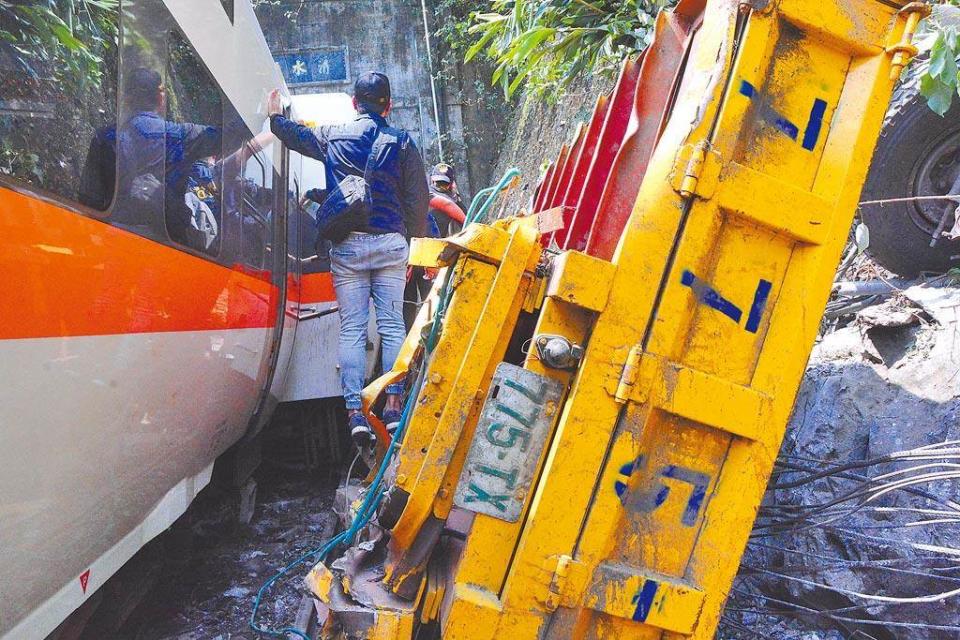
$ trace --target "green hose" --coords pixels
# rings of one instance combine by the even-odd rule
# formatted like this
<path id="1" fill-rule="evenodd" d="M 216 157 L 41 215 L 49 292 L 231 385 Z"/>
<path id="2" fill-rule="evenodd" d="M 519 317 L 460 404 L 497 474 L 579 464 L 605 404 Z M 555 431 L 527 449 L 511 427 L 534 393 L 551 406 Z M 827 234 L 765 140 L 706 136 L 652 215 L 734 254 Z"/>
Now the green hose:
<path id="1" fill-rule="evenodd" d="M 513 180 L 522 174 L 517 167 L 509 169 L 495 186 L 484 189 L 477 193 L 472 202 L 466 217 L 465 227 L 471 223 L 480 221 L 500 193 L 506 189 Z M 478 204 L 483 200 L 483 204 Z"/>

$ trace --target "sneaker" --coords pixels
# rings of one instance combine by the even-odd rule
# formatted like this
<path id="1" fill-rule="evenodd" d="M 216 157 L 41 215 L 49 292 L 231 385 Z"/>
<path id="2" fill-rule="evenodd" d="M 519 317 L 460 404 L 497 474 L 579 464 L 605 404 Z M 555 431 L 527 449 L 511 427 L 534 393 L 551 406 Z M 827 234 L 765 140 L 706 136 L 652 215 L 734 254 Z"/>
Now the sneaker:
<path id="1" fill-rule="evenodd" d="M 366 446 L 376 441 L 376 436 L 370 427 L 365 416 L 360 411 L 350 414 L 348 424 L 352 438 L 358 446 Z"/>
<path id="2" fill-rule="evenodd" d="M 393 434 L 399 426 L 402 416 L 399 410 L 385 410 L 382 416 L 382 420 L 386 427 L 388 433 Z"/>

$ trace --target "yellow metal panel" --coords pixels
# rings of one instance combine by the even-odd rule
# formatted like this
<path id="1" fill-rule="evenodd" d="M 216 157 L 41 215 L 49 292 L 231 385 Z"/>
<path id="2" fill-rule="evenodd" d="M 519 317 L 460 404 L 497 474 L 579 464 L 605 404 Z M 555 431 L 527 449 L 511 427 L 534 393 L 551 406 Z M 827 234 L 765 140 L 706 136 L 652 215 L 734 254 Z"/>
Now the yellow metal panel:
<path id="1" fill-rule="evenodd" d="M 488 370 L 490 361 L 500 359 L 491 357 L 498 345 L 504 348 L 498 341 L 512 309 L 520 307 L 504 303 L 519 297 L 521 280 L 531 252 L 537 245 L 535 232 L 523 227 L 517 227 L 503 256 L 503 262 L 495 274 L 488 293 L 483 297 L 481 309 L 471 317 L 482 319 L 471 326 L 460 327 L 462 334 L 445 327 L 444 335 L 456 336 L 458 340 L 468 339 L 468 347 L 461 358 L 451 363 L 450 370 L 445 370 L 432 361 L 428 369 L 427 380 L 452 378 L 452 387 L 438 414 L 434 413 L 435 425 L 432 439 L 417 478 L 416 488 L 412 492 L 399 522 L 393 529 L 393 542 L 400 548 L 409 547 L 420 527 L 432 510 L 435 498 L 445 475 L 450 471 L 448 465 L 470 415 L 476 409 L 475 404 L 482 396 L 484 375 Z M 448 320 L 469 321 L 470 316 L 462 312 L 448 314 Z M 438 356 L 444 353 L 439 347 L 436 352 Z M 419 405 L 415 413 L 422 413 Z"/>
<path id="2" fill-rule="evenodd" d="M 418 266 L 431 267 L 447 266 L 454 263 L 460 253 L 466 253 L 490 261 L 499 262 L 505 251 L 511 236 L 505 228 L 475 224 L 450 237 L 441 239 L 427 238 L 413 238 L 408 263 Z"/>
<path id="3" fill-rule="evenodd" d="M 399 593 L 409 588 L 410 579 L 415 578 L 425 565 L 440 529 L 435 525 L 420 539 L 425 524 L 445 519 L 452 503 L 454 487 L 470 444 L 480 407 L 496 365 L 502 360 L 532 279 L 529 272 L 538 262 L 541 251 L 536 228 L 517 220 L 504 223 L 509 240 L 488 290 L 477 300 L 469 302 L 480 307 L 473 315 L 451 309 L 445 323 L 461 323 L 460 332 L 452 332 L 450 325 L 444 328 L 444 337 L 454 341 L 456 358 L 451 358 L 438 346 L 435 357 L 428 365 L 426 379 L 431 384 L 442 384 L 448 380 L 449 391 L 441 403 L 439 396 L 432 404 L 437 408 L 431 414 L 426 407 L 431 393 L 429 389 L 422 392 L 414 413 L 414 420 L 423 420 L 418 429 L 418 443 L 429 443 L 412 452 L 405 442 L 401 452 L 401 467 L 417 466 L 403 463 L 405 452 L 420 464 L 414 480 L 413 470 L 398 479 L 409 496 L 398 520 L 393 527 L 386 564 L 386 582 Z M 441 367 L 439 357 L 447 358 Z"/>
<path id="4" fill-rule="evenodd" d="M 401 612 L 382 609 L 376 613 L 376 622 L 367 635 L 368 640 L 408 640 L 413 638 L 415 617 L 409 612 Z"/>
<path id="5" fill-rule="evenodd" d="M 597 582 L 592 588 L 585 601 L 586 607 L 620 618 L 633 620 L 643 618 L 648 625 L 668 631 L 688 634 L 693 631 L 705 598 L 704 592 L 696 587 L 663 576 L 638 574 L 615 565 L 604 564 L 597 568 Z"/>
<path id="6" fill-rule="evenodd" d="M 770 412 L 771 398 L 751 388 L 737 384 L 725 379 L 660 359 L 649 353 L 643 360 L 634 400 L 649 403 L 653 407 L 667 411 L 672 414 L 753 440 L 761 439 L 760 430 L 772 416 Z"/>
<path id="7" fill-rule="evenodd" d="M 830 229 L 824 222 L 824 216 L 836 205 L 806 190 L 801 189 L 783 179 L 763 174 L 734 162 L 725 166 L 722 181 L 723 187 L 717 195 L 719 207 L 740 217 L 770 228 L 774 232 L 784 234 L 799 241 L 814 244 L 823 244 Z M 791 203 L 789 208 L 782 207 L 784 203 Z"/>
<path id="8" fill-rule="evenodd" d="M 458 586 L 451 611 L 444 620 L 444 637 L 464 637 L 474 628 L 478 608 L 489 607 L 500 608 L 498 595 L 510 565 L 511 558 L 530 506 L 529 495 L 520 522 L 512 523 L 480 514 L 475 517 L 466 546 L 455 575 L 455 581 Z M 562 335 L 574 342 L 584 342 L 593 316 L 583 309 L 556 299 L 547 299 L 544 303 L 534 334 Z M 568 383 L 574 377 L 571 372 L 546 368 L 537 358 L 534 350 L 530 352 L 524 366 L 537 373 Z M 461 602 L 462 596 L 471 598 L 470 604 Z M 459 585 L 470 585 L 470 590 L 462 591 Z M 541 459 L 538 468 L 542 468 L 545 461 Z M 545 586 L 541 591 L 545 597 L 547 591 Z"/>
<path id="9" fill-rule="evenodd" d="M 553 270 L 547 285 L 546 295 L 592 311 L 601 311 L 606 304 L 615 269 L 611 263 L 579 252 L 570 251 L 562 254 L 555 259 L 552 265 Z"/>
<path id="10" fill-rule="evenodd" d="M 636 391 L 648 404 L 627 408 L 579 545 L 579 560 L 607 558 L 644 576 L 652 572 L 702 589 L 705 598 L 698 620 L 684 634 L 696 638 L 712 637 L 776 453 L 816 329 L 890 90 L 888 54 L 869 47 L 844 48 L 834 24 L 804 33 L 773 8 L 751 17 L 729 76 L 725 104 L 711 138 L 717 156 L 752 171 L 722 170 L 715 200 L 696 198 L 690 205 L 645 349 L 671 365 Z M 773 193 L 751 199 L 738 179 L 744 177 L 765 190 L 786 179 L 809 194 L 799 202 L 820 203 L 819 217 L 827 231 L 817 238 L 785 228 L 783 218 L 797 212 L 790 201 L 781 202 L 772 216 Z M 658 638 L 661 625 L 647 614 L 642 620 L 602 621 L 621 636 Z M 876 43 L 893 31 L 893 10 L 885 7 L 886 18 L 868 40 Z M 852 7 L 863 5 L 866 18 L 875 17 L 878 3 L 846 2 L 844 10 L 829 15 L 853 16 Z M 625 507 L 622 519 L 609 516 L 611 485 Z M 654 206 L 643 209 L 642 219 L 671 216 Z M 732 188 L 743 194 L 735 200 L 722 196 Z M 845 180 L 824 181 L 826 171 Z M 649 172 L 640 196 L 654 177 Z M 617 541 L 611 554 L 608 535 Z M 680 617 L 667 614 L 680 627 Z"/>
<path id="11" fill-rule="evenodd" d="M 427 377 L 417 405 L 413 412 L 400 450 L 396 485 L 407 491 L 413 490 L 426 453 L 436 431 L 438 418 L 447 401 L 468 344 L 468 338 L 476 327 L 476 316 L 480 314 L 496 273 L 496 266 L 471 258 L 465 258 L 455 267 L 454 290 L 447 315 L 446 325 L 430 363 L 430 373 Z"/>
<path id="12" fill-rule="evenodd" d="M 448 266 L 456 259 L 457 254 L 448 250 L 451 245 L 445 239 L 435 238 L 413 238 L 411 242 L 408 263 L 413 266 L 432 267 Z"/>

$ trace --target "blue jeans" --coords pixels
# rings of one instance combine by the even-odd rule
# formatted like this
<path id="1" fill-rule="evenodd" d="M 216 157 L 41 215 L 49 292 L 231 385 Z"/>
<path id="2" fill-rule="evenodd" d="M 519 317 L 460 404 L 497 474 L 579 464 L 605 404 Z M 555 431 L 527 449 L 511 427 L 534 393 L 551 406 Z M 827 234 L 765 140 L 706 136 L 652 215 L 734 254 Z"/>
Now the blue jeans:
<path id="1" fill-rule="evenodd" d="M 404 236 L 398 233 L 376 234 L 351 233 L 348 238 L 330 249 L 331 268 L 340 316 L 339 355 L 341 382 L 346 408 L 352 410 L 361 408 L 361 391 L 365 381 L 367 330 L 369 318 L 369 301 L 373 299 L 381 345 L 382 368 L 385 373 L 391 370 L 406 336 L 402 310 L 409 248 Z M 403 383 L 388 386 L 387 393 L 403 393 Z"/>

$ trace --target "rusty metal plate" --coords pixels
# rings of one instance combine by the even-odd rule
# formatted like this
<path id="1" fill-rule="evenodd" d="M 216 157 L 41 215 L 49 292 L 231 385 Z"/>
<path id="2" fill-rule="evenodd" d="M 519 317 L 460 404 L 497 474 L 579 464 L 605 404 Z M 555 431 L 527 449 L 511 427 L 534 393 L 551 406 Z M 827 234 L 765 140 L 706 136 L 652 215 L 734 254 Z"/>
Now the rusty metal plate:
<path id="1" fill-rule="evenodd" d="M 508 363 L 501 363 L 495 372 L 455 494 L 455 504 L 460 507 L 510 522 L 518 520 L 549 431 L 558 410 L 564 387 L 560 382 Z"/>

